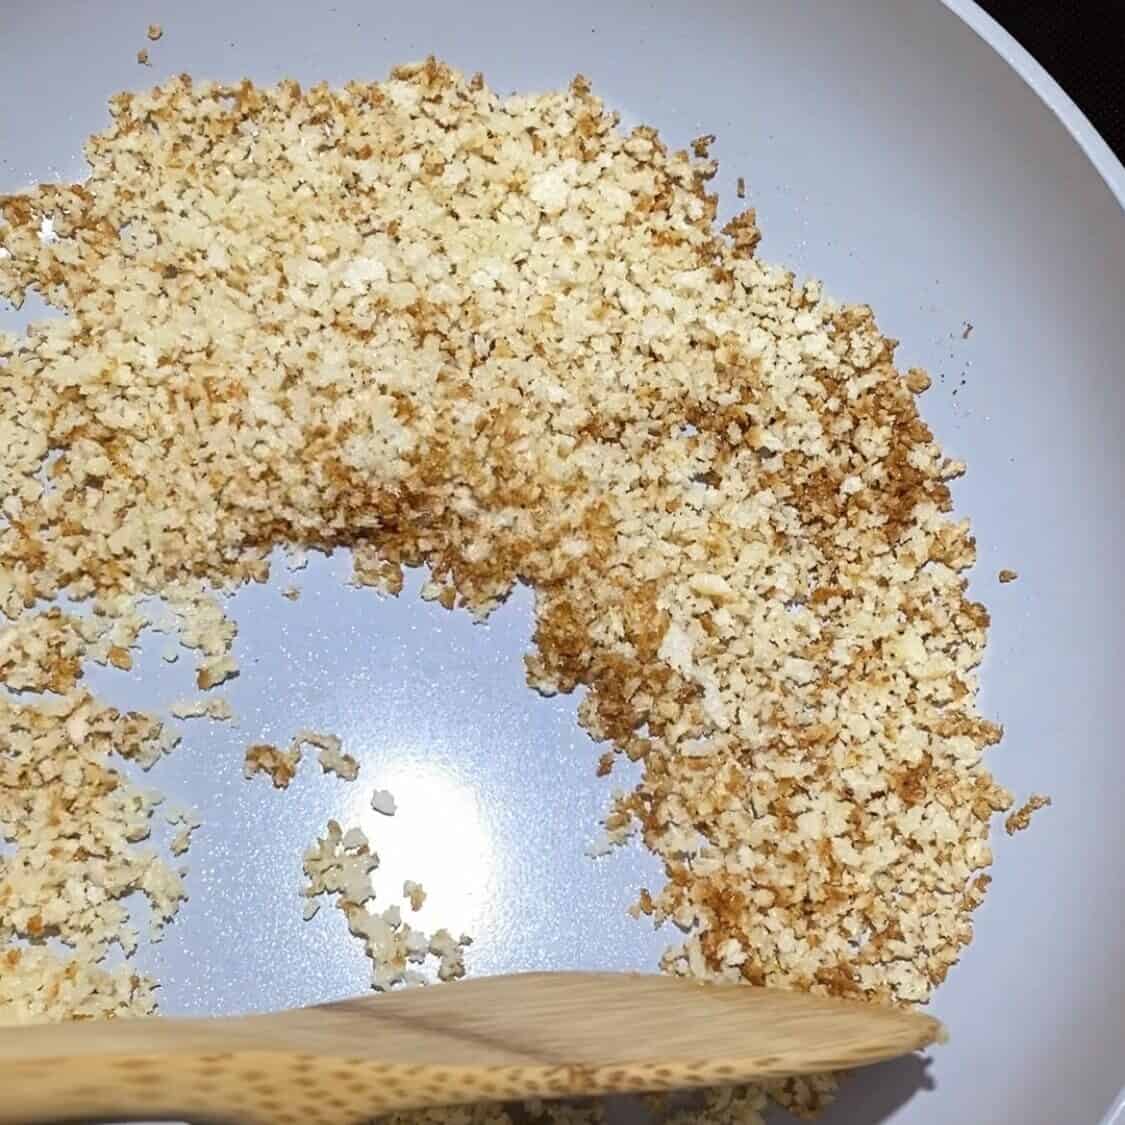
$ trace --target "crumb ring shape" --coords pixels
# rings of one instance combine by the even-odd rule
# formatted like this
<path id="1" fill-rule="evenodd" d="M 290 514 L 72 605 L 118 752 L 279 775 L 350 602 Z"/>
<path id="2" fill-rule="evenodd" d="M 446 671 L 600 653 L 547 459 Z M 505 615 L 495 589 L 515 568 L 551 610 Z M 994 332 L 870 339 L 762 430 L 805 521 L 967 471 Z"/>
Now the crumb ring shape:
<path id="1" fill-rule="evenodd" d="M 988 881 L 990 818 L 1012 802 L 980 760 L 1001 732 L 975 706 L 988 614 L 964 594 L 975 546 L 966 523 L 951 519 L 948 480 L 964 468 L 944 457 L 914 405 L 926 377 L 900 374 L 867 306 L 837 306 L 814 284 L 757 260 L 754 212 L 743 212 L 718 231 L 707 137 L 675 153 L 648 127 L 623 134 L 582 77 L 565 92 L 505 98 L 433 60 L 396 69 L 386 82 L 262 88 L 174 79 L 148 93 L 115 96 L 112 126 L 88 141 L 89 179 L 0 198 L 0 293 L 19 302 L 31 287 L 70 315 L 0 339 L 3 384 L 0 553 L 0 678 L 60 694 L 58 705 L 0 703 L 4 728 L 22 732 L 5 774 L 0 819 L 18 852 L 0 871 L 0 947 L 48 928 L 83 953 L 82 968 L 9 947 L 0 1008 L 56 1016 L 151 1010 L 151 981 L 89 965 L 124 931 L 115 892 L 142 885 L 171 913 L 181 895 L 173 873 L 128 857 L 150 811 L 105 760 L 111 750 L 158 757 L 159 723 L 106 710 L 76 687 L 83 654 L 125 665 L 137 633 L 136 598 L 153 592 L 180 598 L 195 645 L 214 661 L 230 647 L 221 613 L 206 618 L 207 590 L 265 580 L 272 548 L 352 549 L 357 581 L 397 593 L 405 565 L 430 567 L 423 596 L 487 615 L 520 579 L 536 588 L 536 628 L 527 681 L 545 694 L 589 687 L 579 719 L 613 751 L 644 763 L 643 778 L 606 817 L 605 848 L 637 831 L 666 865 L 666 885 L 642 892 L 635 910 L 690 931 L 663 961 L 666 971 L 909 1003 L 925 1000 L 957 959 Z M 46 921 L 33 905 L 67 880 L 32 861 L 61 831 L 32 790 L 70 801 L 67 825 L 87 840 L 62 866 L 81 881 L 96 875 L 89 845 L 104 837 L 114 890 L 93 906 L 60 892 Z M 36 606 L 61 592 L 95 600 L 94 626 Z M 773 1092 L 796 1107 L 816 1108 L 831 1084 L 806 1079 Z M 67 728 L 83 769 L 56 777 L 49 763 Z M 756 1113 L 751 1094 L 723 1104 Z"/>

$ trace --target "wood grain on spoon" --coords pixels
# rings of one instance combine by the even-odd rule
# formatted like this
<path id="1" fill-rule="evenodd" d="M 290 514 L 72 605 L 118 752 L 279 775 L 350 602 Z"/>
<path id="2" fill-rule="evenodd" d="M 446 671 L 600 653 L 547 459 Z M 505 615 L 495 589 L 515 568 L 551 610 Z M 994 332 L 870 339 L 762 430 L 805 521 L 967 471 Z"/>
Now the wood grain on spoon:
<path id="1" fill-rule="evenodd" d="M 458 1103 L 689 1088 L 860 1066 L 906 1053 L 934 1042 L 942 1032 L 937 1020 L 917 1013 L 750 986 L 709 985 L 661 976 L 585 973 L 542 973 L 488 978 L 441 987 L 417 989 L 260 1016 L 195 1020 L 162 1019 L 76 1023 L 0 1029 L 0 1122 L 28 1123 L 61 1119 L 195 1117 L 266 1123 L 309 1122 L 348 1125 L 391 1110 Z"/>

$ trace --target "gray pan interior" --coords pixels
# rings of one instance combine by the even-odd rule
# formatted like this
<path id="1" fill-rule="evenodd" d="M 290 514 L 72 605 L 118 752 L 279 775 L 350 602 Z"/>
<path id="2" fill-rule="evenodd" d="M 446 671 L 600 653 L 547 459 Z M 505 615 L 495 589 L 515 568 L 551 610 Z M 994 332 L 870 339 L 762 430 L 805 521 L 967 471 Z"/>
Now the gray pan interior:
<path id="1" fill-rule="evenodd" d="M 432 52 L 506 90 L 555 88 L 582 70 L 628 123 L 652 122 L 675 144 L 715 131 L 724 211 L 733 209 L 735 177 L 744 175 L 765 232 L 761 255 L 822 278 L 836 298 L 871 302 L 885 331 L 903 340 L 898 357 L 935 375 L 922 409 L 948 450 L 970 463 L 956 501 L 974 522 L 981 553 L 972 588 L 994 614 L 983 704 L 1007 729 L 991 765 L 1016 793 L 1049 792 L 1055 804 L 1016 839 L 997 838 L 995 883 L 978 919 L 976 940 L 932 1005 L 954 1036 L 927 1064 L 916 1059 L 875 1069 L 850 1083 L 826 1121 L 923 1125 L 955 1121 L 1098 1122 L 1125 1078 L 1125 897 L 1123 883 L 1125 593 L 1121 487 L 1125 477 L 1125 218 L 1118 200 L 1059 119 L 997 52 L 940 0 L 718 0 L 609 5 L 593 0 L 460 3 L 148 1 L 104 3 L 4 0 L 0 4 L 0 187 L 81 176 L 80 141 L 106 122 L 105 97 L 186 70 L 200 77 L 321 80 L 382 77 L 390 65 Z M 330 815 L 372 827 L 390 887 L 406 875 L 427 884 L 429 922 L 473 933 L 472 972 L 541 967 L 650 967 L 667 939 L 624 916 L 633 888 L 655 874 L 649 857 L 630 851 L 595 862 L 584 856 L 610 784 L 593 777 L 596 750 L 574 723 L 575 700 L 541 700 L 523 687 L 520 656 L 530 637 L 530 598 L 518 595 L 484 628 L 418 601 L 415 585 L 394 602 L 345 587 L 346 560 L 337 556 L 238 597 L 240 677 L 230 694 L 242 727 L 189 723 L 184 746 L 155 771 L 154 784 L 200 807 L 206 821 L 189 856 L 191 901 L 149 964 L 161 975 L 166 1012 L 227 1012 L 324 1000 L 363 990 L 367 967 L 333 911 L 301 924 L 299 854 Z M 336 731 L 362 760 L 366 780 L 394 789 L 402 811 L 389 822 L 363 806 L 367 789 L 310 777 L 283 795 L 241 781 L 241 746 L 307 726 Z M 157 709 L 190 689 L 188 661 L 169 668 L 149 651 L 140 681 L 113 673 L 94 680 L 112 699 Z M 277 588 L 296 579 L 304 592 L 293 604 Z M 1018 569 L 1020 581 L 999 587 L 998 567 Z M 160 43 L 144 40 L 149 21 L 164 25 Z M 0 309 L 5 327 L 27 319 Z M 134 61 L 149 46 L 152 70 Z"/>

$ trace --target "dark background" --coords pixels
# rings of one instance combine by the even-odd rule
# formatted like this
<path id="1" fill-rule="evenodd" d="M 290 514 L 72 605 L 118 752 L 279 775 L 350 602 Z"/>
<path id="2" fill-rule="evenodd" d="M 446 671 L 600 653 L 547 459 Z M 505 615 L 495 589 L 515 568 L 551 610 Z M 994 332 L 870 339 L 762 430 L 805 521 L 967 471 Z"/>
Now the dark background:
<path id="1" fill-rule="evenodd" d="M 1027 49 L 1078 105 L 1114 151 L 1125 161 L 1125 0 L 978 0 L 981 6 Z"/>

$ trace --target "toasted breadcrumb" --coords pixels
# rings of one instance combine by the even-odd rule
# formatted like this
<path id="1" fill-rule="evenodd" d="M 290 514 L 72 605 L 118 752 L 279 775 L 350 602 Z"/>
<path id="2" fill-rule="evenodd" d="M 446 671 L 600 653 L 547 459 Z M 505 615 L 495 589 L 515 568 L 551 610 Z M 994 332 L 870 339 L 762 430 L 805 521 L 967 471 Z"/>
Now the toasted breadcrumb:
<path id="1" fill-rule="evenodd" d="M 13 691 L 48 691 L 61 694 L 71 691 L 82 674 L 81 661 L 87 649 L 79 622 L 59 609 L 52 608 L 44 612 L 28 614 L 0 630 L 0 684 Z"/>
<path id="2" fill-rule="evenodd" d="M 905 381 L 910 391 L 915 394 L 919 394 L 923 393 L 931 387 L 932 383 L 931 377 L 923 370 L 916 368 L 912 368 L 907 373 Z"/>
<path id="3" fill-rule="evenodd" d="M 998 574 L 998 579 L 1001 584 L 1007 584 L 1016 581 L 1020 575 L 1014 570 L 1005 568 L 1000 570 Z"/>
<path id="4" fill-rule="evenodd" d="M 158 719 L 137 713 L 123 714 L 94 700 L 87 692 L 76 691 L 35 704 L 21 705 L 0 697 L 0 730 L 4 730 L 5 752 L 0 757 L 0 837 L 16 848 L 0 860 L 0 1023 L 50 1016 L 56 1018 L 129 1011 L 134 1014 L 151 1009 L 152 981 L 134 974 L 102 971 L 97 966 L 114 944 L 131 953 L 139 941 L 124 901 L 137 891 L 146 897 L 157 928 L 174 917 L 185 894 L 180 876 L 142 842 L 148 839 L 159 795 L 129 781 L 111 765 L 111 755 L 118 755 L 148 768 L 172 746 Z M 21 950 L 12 943 L 57 938 L 66 952 L 62 959 L 43 950 Z M 67 982 L 60 992 L 51 981 Z"/>
<path id="5" fill-rule="evenodd" d="M 157 41 L 163 36 L 163 30 L 160 24 L 149 24 L 147 30 L 147 36 L 150 41 Z"/>
<path id="6" fill-rule="evenodd" d="M 137 52 L 136 59 L 137 63 L 141 65 L 151 65 L 150 62 L 149 53 L 147 49 L 142 49 Z"/>
<path id="7" fill-rule="evenodd" d="M 300 596 L 300 588 L 294 585 L 285 586 L 281 591 L 281 595 L 291 601 L 296 601 Z"/>
<path id="8" fill-rule="evenodd" d="M 292 747 L 287 751 L 282 751 L 272 744 L 259 743 L 251 745 L 246 749 L 243 772 L 248 780 L 258 773 L 266 774 L 272 781 L 274 788 L 286 789 L 294 777 L 301 758 L 300 747 Z"/>
<path id="9" fill-rule="evenodd" d="M 1052 802 L 1050 797 L 1034 794 L 1021 806 L 1007 816 L 1004 823 L 1006 832 L 1010 836 L 1029 827 L 1033 813 L 1041 809 L 1050 806 Z"/>
<path id="10" fill-rule="evenodd" d="M 70 315 L 1 338 L 0 609 L 14 624 L 4 674 L 74 690 L 70 625 L 25 623 L 34 606 L 63 592 L 105 604 L 82 643 L 93 660 L 134 647 L 137 597 L 162 594 L 176 619 L 180 643 L 214 662 L 229 654 L 235 631 L 218 598 L 241 584 L 268 578 L 270 552 L 354 548 L 355 582 L 397 593 L 405 565 L 429 566 L 425 596 L 484 617 L 522 579 L 537 590 L 535 644 L 525 663 L 529 685 L 546 694 L 586 689 L 578 714 L 586 731 L 643 767 L 638 783 L 612 800 L 603 844 L 639 833 L 668 876 L 638 909 L 685 932 L 661 963 L 667 972 L 896 1003 L 924 1002 L 960 956 L 988 881 L 990 820 L 1013 802 L 983 764 L 1001 729 L 981 714 L 975 697 L 990 617 L 965 591 L 976 548 L 967 522 L 952 519 L 949 483 L 964 467 L 942 455 L 902 373 L 868 306 L 845 306 L 754 255 L 761 235 L 752 209 L 716 230 L 707 139 L 676 153 L 646 126 L 623 133 L 581 76 L 564 92 L 505 98 L 433 60 L 394 69 L 388 81 L 335 88 L 194 82 L 183 75 L 148 93 L 115 96 L 111 127 L 88 141 L 89 180 L 0 197 L 0 293 L 19 304 L 32 288 Z M 393 980 L 412 935 L 355 903 L 348 915 Z M 771 1096 L 805 1114 L 830 1098 L 832 1079 L 810 1076 L 769 1087 Z M 752 1119 L 758 1091 L 731 1092 L 722 1113 Z M 113 982 L 126 1010 L 139 1002 Z"/>
<path id="11" fill-rule="evenodd" d="M 209 690 L 225 682 L 239 674 L 238 665 L 230 655 L 224 655 L 217 658 L 203 663 L 197 670 L 196 683 L 201 690 Z"/>

